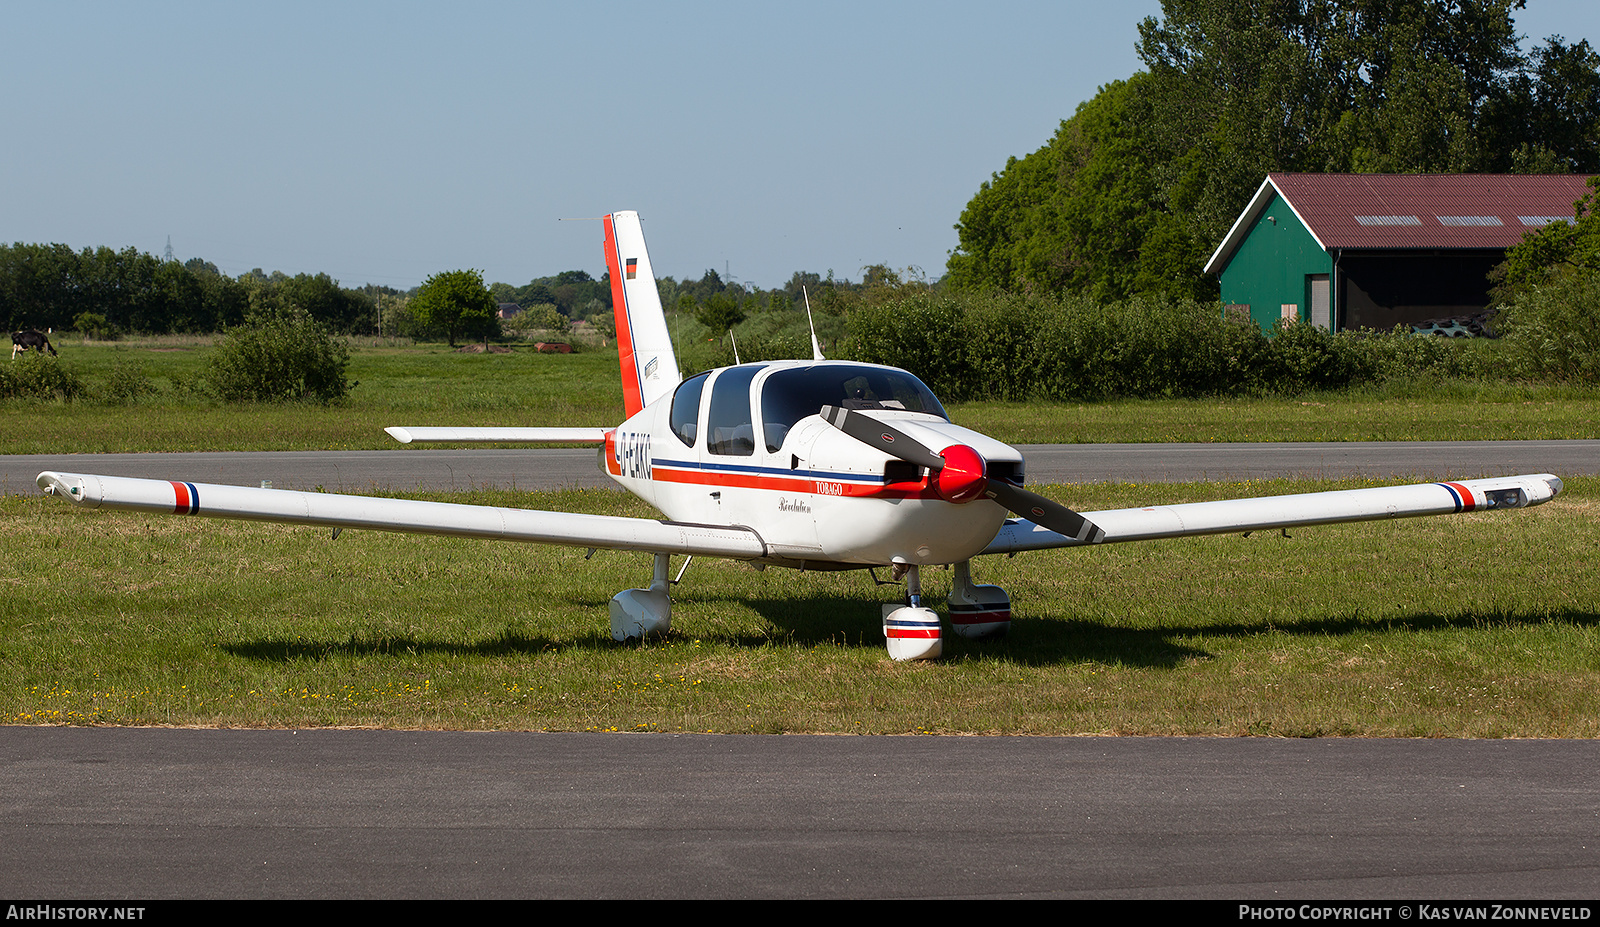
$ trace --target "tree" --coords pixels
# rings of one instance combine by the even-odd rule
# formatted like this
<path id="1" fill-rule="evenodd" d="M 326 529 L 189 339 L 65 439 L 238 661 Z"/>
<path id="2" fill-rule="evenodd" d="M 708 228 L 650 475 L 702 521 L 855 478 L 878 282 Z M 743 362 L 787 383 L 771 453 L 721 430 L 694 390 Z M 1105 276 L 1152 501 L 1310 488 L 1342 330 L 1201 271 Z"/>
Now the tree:
<path id="1" fill-rule="evenodd" d="M 1101 89 L 1038 152 L 1012 161 L 980 189 L 960 218 L 960 247 L 950 256 L 948 282 L 952 287 L 1084 291 L 1104 300 L 1153 291 L 1214 297 L 1216 282 L 1199 278 L 1199 265 L 1225 234 L 1266 174 L 1275 171 L 1346 172 L 1450 172 L 1600 169 L 1600 58 L 1584 41 L 1569 47 L 1557 36 L 1527 56 L 1519 50 L 1512 15 L 1522 0 L 1163 0 L 1162 15 L 1140 24 L 1139 54 L 1149 70 Z"/>
<path id="2" fill-rule="evenodd" d="M 1529 65 L 1514 78 L 1510 95 L 1498 104 L 1486 147 L 1510 152 L 1509 170 L 1521 172 L 1556 173 L 1593 173 L 1600 170 L 1600 57 L 1585 39 L 1569 47 L 1560 36 L 1553 36 L 1531 53 Z"/>
<path id="3" fill-rule="evenodd" d="M 1600 214 L 1595 210 L 1600 204 L 1600 176 L 1589 181 L 1590 190 L 1576 203 L 1573 222 L 1554 222 L 1535 232 L 1526 233 L 1522 242 L 1507 251 L 1506 258 L 1490 276 L 1499 279 L 1493 296 L 1497 303 L 1508 303 L 1534 287 L 1575 276 L 1600 278 Z"/>
<path id="4" fill-rule="evenodd" d="M 718 292 L 708 297 L 695 313 L 698 321 L 721 337 L 734 327 L 745 320 L 746 316 L 739 304 L 731 296 L 724 292 Z"/>
<path id="5" fill-rule="evenodd" d="M 1138 74 L 1128 81 L 1109 84 L 1062 124 L 1047 146 L 1021 160 L 1011 158 L 1005 170 L 983 186 L 960 216 L 960 248 L 950 256 L 946 284 L 955 289 L 1037 289 L 1047 292 L 1085 292 L 1103 301 L 1119 300 L 1138 292 L 1165 292 L 1205 299 L 1215 295 L 1215 281 L 1200 276 L 1201 250 L 1188 231 L 1187 222 L 1161 201 L 1158 167 L 1149 153 L 1155 143 L 1150 133 L 1149 106 L 1141 91 L 1149 75 Z"/>
<path id="6" fill-rule="evenodd" d="M 439 273 L 429 277 L 419 289 L 411 304 L 411 310 L 421 324 L 444 333 L 451 347 L 456 346 L 458 334 L 487 335 L 497 328 L 496 303 L 478 270 L 460 270 Z"/>

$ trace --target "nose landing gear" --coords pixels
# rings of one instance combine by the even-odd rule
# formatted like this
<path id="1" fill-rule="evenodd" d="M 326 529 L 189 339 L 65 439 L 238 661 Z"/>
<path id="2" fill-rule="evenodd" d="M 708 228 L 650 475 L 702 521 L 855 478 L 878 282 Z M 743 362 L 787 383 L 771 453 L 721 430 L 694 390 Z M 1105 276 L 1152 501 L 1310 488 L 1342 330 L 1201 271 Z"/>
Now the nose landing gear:
<path id="1" fill-rule="evenodd" d="M 883 627 L 889 657 L 895 661 L 937 659 L 942 653 L 942 631 L 938 614 L 923 605 L 919 567 L 915 565 L 897 565 L 894 572 L 905 577 L 907 597 L 905 605 L 883 605 Z M 1009 595 L 999 586 L 972 583 L 969 561 L 954 564 L 952 589 L 947 599 L 952 631 L 963 638 L 977 640 L 1002 638 L 1010 628 L 1011 612 Z"/>

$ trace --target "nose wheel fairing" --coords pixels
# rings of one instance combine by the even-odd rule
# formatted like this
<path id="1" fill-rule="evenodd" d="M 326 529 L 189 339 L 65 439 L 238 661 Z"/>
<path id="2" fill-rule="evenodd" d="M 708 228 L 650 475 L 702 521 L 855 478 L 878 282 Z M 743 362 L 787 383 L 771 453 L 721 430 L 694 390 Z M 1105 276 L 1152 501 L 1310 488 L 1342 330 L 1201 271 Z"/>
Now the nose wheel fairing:
<path id="1" fill-rule="evenodd" d="M 935 659 L 942 655 L 942 628 L 938 614 L 923 605 L 920 581 L 920 568 L 912 563 L 896 566 L 896 573 L 904 576 L 907 590 L 906 605 L 883 605 L 883 629 L 889 656 L 896 661 Z M 1009 596 L 999 586 L 974 584 L 971 579 L 969 561 L 954 564 L 952 589 L 947 598 L 952 632 L 964 638 L 974 640 L 993 639 L 1005 636 L 1010 626 L 1011 613 Z"/>
<path id="2" fill-rule="evenodd" d="M 1010 629 L 1011 609 L 1008 595 L 1000 586 L 972 583 L 969 562 L 963 561 L 954 565 L 952 589 L 947 599 L 952 631 L 961 637 L 975 640 L 1003 638 Z"/>

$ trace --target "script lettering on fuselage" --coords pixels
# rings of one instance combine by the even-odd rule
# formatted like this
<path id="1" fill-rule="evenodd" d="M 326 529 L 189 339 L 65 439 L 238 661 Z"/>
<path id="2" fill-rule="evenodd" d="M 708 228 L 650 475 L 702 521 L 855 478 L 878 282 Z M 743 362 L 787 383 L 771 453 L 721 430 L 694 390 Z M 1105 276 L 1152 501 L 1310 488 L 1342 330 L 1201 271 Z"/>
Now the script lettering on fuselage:
<path id="1" fill-rule="evenodd" d="M 621 476 L 640 479 L 652 479 L 651 469 L 650 438 L 649 433 L 619 432 L 614 440 L 614 459 Z"/>

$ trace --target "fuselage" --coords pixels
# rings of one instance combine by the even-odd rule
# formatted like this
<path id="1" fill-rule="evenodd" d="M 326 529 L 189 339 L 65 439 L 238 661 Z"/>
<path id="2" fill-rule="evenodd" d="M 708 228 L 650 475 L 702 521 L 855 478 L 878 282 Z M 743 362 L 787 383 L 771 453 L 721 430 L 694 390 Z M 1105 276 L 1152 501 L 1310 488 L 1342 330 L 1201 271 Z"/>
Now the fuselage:
<path id="1" fill-rule="evenodd" d="M 959 504 L 945 501 L 931 488 L 928 471 L 871 448 L 824 422 L 817 414 L 824 405 L 846 406 L 892 426 L 937 451 L 957 443 L 974 448 L 985 460 L 990 475 L 1021 483 L 1023 461 L 1016 449 L 950 422 L 939 401 L 915 376 L 897 368 L 838 361 L 776 361 L 721 368 L 684 379 L 674 392 L 640 411 L 608 435 L 601 462 L 604 470 L 621 485 L 657 507 L 672 521 L 749 527 L 759 533 L 772 555 L 770 562 L 816 569 L 893 563 L 932 564 L 963 562 L 992 541 L 1008 513 L 987 498 Z"/>

